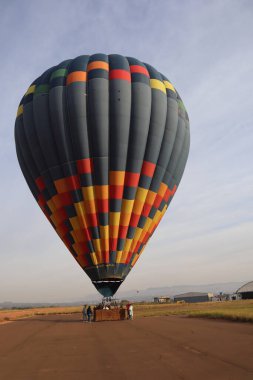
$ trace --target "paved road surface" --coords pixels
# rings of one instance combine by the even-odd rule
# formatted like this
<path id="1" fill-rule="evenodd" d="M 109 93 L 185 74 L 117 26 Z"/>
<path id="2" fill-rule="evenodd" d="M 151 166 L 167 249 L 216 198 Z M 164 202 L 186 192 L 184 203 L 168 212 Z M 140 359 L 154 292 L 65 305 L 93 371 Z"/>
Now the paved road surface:
<path id="1" fill-rule="evenodd" d="M 247 324 L 186 318 L 182 317 L 162 317 L 137 319 L 133 321 L 86 323 L 80 322 L 79 314 L 68 316 L 56 316 L 38 317 L 6 324 L 0 326 L 0 380 L 65 380 L 88 379 L 95 380 L 118 379 L 158 380 L 162 379 L 175 380 L 179 379 L 194 380 L 253 380 L 253 324 Z"/>

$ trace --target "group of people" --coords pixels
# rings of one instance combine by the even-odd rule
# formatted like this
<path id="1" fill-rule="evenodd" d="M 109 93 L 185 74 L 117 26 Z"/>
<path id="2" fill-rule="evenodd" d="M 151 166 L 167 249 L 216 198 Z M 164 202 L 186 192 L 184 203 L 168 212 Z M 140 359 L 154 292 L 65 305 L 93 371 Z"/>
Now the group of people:
<path id="1" fill-rule="evenodd" d="M 83 322 L 90 322 L 92 321 L 93 311 L 90 305 L 84 305 L 83 308 L 82 312 L 83 318 Z M 127 319 L 132 320 L 133 320 L 133 305 L 130 303 L 129 302 L 126 306 L 127 314 Z M 99 304 L 101 305 L 98 305 L 97 309 L 105 309 L 109 310 L 111 308 L 108 306 L 103 304 Z"/>
<path id="2" fill-rule="evenodd" d="M 87 308 L 87 305 L 84 305 L 82 313 L 83 315 L 83 322 L 91 322 L 93 313 L 93 311 L 90 305 Z"/>

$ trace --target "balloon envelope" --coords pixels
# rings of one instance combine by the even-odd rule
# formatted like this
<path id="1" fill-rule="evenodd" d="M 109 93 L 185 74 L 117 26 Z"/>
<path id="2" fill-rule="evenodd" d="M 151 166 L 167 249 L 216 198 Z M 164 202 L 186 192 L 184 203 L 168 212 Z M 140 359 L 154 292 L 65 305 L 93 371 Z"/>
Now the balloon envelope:
<path id="1" fill-rule="evenodd" d="M 188 155 L 190 139 L 188 115 L 178 93 L 168 79 L 151 66 L 136 59 L 117 55 L 96 54 L 89 56 L 80 56 L 74 59 L 65 61 L 49 69 L 31 84 L 21 101 L 18 109 L 15 127 L 15 136 L 17 155 L 24 176 L 37 202 L 48 219 L 75 259 L 84 270 L 102 295 L 112 296 L 136 263 L 148 241 L 168 207 L 182 177 Z"/>

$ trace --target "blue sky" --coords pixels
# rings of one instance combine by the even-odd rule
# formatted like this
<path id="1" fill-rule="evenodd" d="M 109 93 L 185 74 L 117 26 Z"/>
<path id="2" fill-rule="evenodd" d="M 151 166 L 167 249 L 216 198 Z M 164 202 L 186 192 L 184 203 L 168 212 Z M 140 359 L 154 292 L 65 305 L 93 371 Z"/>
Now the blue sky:
<path id="1" fill-rule="evenodd" d="M 126 290 L 175 285 L 252 280 L 253 256 L 253 114 L 252 110 L 253 66 L 252 38 L 253 34 L 253 1 L 239 1 L 168 1 L 164 0 L 112 1 L 54 1 L 0 1 L 0 45 L 1 53 L 0 161 L 1 183 L 0 190 L 1 208 L 0 253 L 0 301 L 58 301 L 79 299 L 96 292 L 90 281 L 68 252 L 36 204 L 24 180 L 16 158 L 14 139 L 14 126 L 17 107 L 22 96 L 31 82 L 48 68 L 68 58 L 100 52 L 133 56 L 154 66 L 171 80 L 181 95 L 189 113 L 191 129 L 191 149 L 185 173 L 176 195 L 160 225 L 137 264 L 121 287 L 122 291 Z"/>

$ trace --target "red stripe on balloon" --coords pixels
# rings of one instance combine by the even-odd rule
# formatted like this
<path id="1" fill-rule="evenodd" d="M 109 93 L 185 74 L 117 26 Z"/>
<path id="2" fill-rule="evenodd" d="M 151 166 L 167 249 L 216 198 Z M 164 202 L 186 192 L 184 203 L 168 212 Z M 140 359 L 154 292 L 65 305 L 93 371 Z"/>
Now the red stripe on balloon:
<path id="1" fill-rule="evenodd" d="M 129 72 L 125 70 L 119 69 L 114 69 L 109 72 L 109 78 L 110 80 L 117 79 L 126 80 L 130 82 L 131 80 L 131 76 Z"/>
<path id="2" fill-rule="evenodd" d="M 92 171 L 92 163 L 91 159 L 87 158 L 86 159 L 82 159 L 77 161 L 77 169 L 79 174 L 91 173 Z"/>
<path id="3" fill-rule="evenodd" d="M 63 194 L 58 194 L 59 199 L 61 204 L 61 206 L 65 206 L 72 205 L 73 203 L 73 201 L 70 193 L 61 193 Z"/>
<path id="4" fill-rule="evenodd" d="M 152 205 L 145 203 L 143 207 L 142 214 L 143 216 L 148 217 L 150 211 L 152 207 Z"/>
<path id="5" fill-rule="evenodd" d="M 133 253 L 134 252 L 130 251 L 127 256 L 126 261 L 125 259 L 125 264 L 129 264 L 130 261 L 133 254 Z"/>
<path id="6" fill-rule="evenodd" d="M 98 226 L 97 214 L 93 213 L 86 214 L 88 215 L 88 226 L 90 227 L 94 227 Z"/>
<path id="7" fill-rule="evenodd" d="M 130 68 L 131 73 L 137 73 L 142 74 L 148 77 L 148 78 L 150 77 L 148 71 L 145 67 L 138 65 L 131 65 Z"/>
<path id="8" fill-rule="evenodd" d="M 155 164 L 147 161 L 143 161 L 143 163 L 141 173 L 143 175 L 145 175 L 149 177 L 152 177 L 154 173 L 156 166 Z"/>
<path id="9" fill-rule="evenodd" d="M 97 199 L 96 201 L 97 211 L 97 212 L 104 213 L 108 213 L 109 211 L 109 206 L 107 198 L 106 200 Z"/>
<path id="10" fill-rule="evenodd" d="M 128 226 L 119 226 L 119 230 L 118 237 L 122 239 L 125 239 L 127 235 L 128 230 Z"/>
<path id="11" fill-rule="evenodd" d="M 116 251 L 117 249 L 117 240 L 118 242 L 117 238 L 110 238 L 109 240 L 110 250 L 112 251 Z"/>
<path id="12" fill-rule="evenodd" d="M 45 185 L 44 181 L 42 177 L 38 177 L 35 181 L 36 184 L 39 190 L 42 191 L 45 189 Z"/>
<path id="13" fill-rule="evenodd" d="M 141 216 L 134 213 L 132 213 L 131 218 L 129 225 L 132 227 L 137 227 L 140 217 Z"/>
<path id="14" fill-rule="evenodd" d="M 40 207 L 42 208 L 46 205 L 46 201 L 43 195 L 44 194 L 39 194 L 38 197 L 37 201 Z"/>
<path id="15" fill-rule="evenodd" d="M 135 252 L 139 252 L 138 251 L 141 245 L 141 243 L 139 240 L 135 248 Z"/>
<path id="16" fill-rule="evenodd" d="M 163 199 L 158 193 L 156 196 L 156 198 L 153 206 L 158 209 Z"/>
<path id="17" fill-rule="evenodd" d="M 116 185 L 110 185 L 109 191 L 110 197 L 110 199 L 122 199 L 124 188 L 124 186 Z"/>
<path id="18" fill-rule="evenodd" d="M 102 250 L 102 257 L 104 258 L 104 262 L 105 264 L 109 264 L 109 251 L 106 251 Z"/>
<path id="19" fill-rule="evenodd" d="M 70 248 L 72 247 L 72 245 L 68 237 L 66 236 L 62 238 L 62 240 L 67 247 Z"/>
<path id="20" fill-rule="evenodd" d="M 125 175 L 124 185 L 130 187 L 137 187 L 138 185 L 140 174 L 141 173 L 138 173 L 126 172 Z"/>
<path id="21" fill-rule="evenodd" d="M 69 187 L 69 191 L 76 190 L 81 188 L 80 181 L 78 176 L 69 176 L 71 177 L 67 177 L 66 179 L 68 183 Z"/>
<path id="22" fill-rule="evenodd" d="M 59 225 L 58 226 L 56 229 L 57 233 L 62 237 L 64 237 L 69 231 L 68 227 L 63 223 Z"/>

